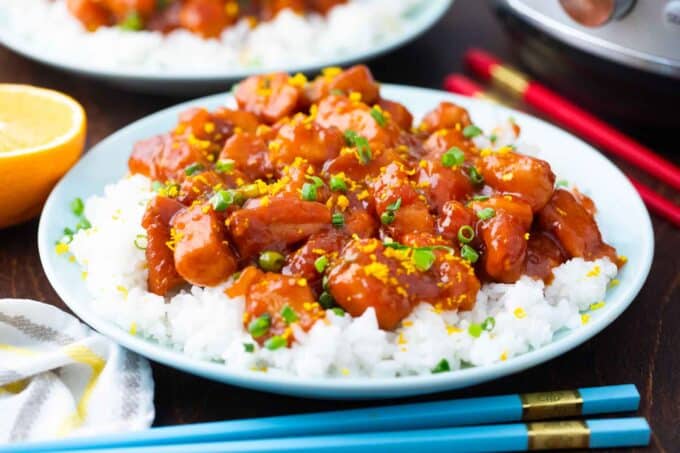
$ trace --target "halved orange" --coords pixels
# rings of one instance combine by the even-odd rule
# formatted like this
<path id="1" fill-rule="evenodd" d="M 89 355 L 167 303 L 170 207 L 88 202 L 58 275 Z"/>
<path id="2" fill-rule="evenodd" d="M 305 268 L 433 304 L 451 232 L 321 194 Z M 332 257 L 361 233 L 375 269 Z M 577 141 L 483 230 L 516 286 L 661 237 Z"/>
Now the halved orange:
<path id="1" fill-rule="evenodd" d="M 38 214 L 51 189 L 56 183 L 78 159 L 84 147 L 86 131 L 86 115 L 81 105 L 71 97 L 55 91 L 26 85 L 0 84 L 0 228 L 26 221 Z"/>

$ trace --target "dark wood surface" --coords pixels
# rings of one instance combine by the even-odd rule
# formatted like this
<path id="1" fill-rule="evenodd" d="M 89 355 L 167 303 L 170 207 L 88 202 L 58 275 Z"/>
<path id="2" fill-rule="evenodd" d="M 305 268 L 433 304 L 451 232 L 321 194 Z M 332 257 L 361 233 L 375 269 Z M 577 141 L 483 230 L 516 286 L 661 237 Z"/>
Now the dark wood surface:
<path id="1" fill-rule="evenodd" d="M 650 448 L 638 451 L 678 451 L 680 444 L 680 364 L 677 351 L 680 339 L 680 234 L 668 222 L 653 218 L 656 240 L 655 258 L 649 279 L 631 307 L 600 335 L 578 348 L 552 361 L 519 374 L 468 389 L 411 399 L 419 401 L 426 400 L 623 383 L 635 383 L 642 395 L 640 414 L 648 418 L 654 432 Z M 512 47 L 486 3 L 475 0 L 459 0 L 438 25 L 413 43 L 387 56 L 368 62 L 381 81 L 438 88 L 446 73 L 462 70 L 461 58 L 465 49 L 472 45 L 486 48 L 513 62 Z M 164 425 L 314 411 L 363 406 L 380 402 L 343 402 L 299 399 L 265 394 L 211 382 L 154 363 L 156 387 L 156 425 Z M 0 82 L 26 83 L 57 89 L 72 95 L 83 104 L 89 117 L 88 148 L 123 126 L 146 115 L 180 101 L 180 99 L 145 95 L 122 91 L 97 82 L 72 76 L 31 62 L 0 47 Z M 36 242 L 37 220 L 0 232 L 0 297 L 31 298 L 47 302 L 67 310 L 48 282 L 40 264 Z M 669 131 L 655 142 L 658 151 L 680 164 L 680 153 L 672 143 L 677 141 L 677 131 Z M 654 179 L 618 161 L 622 168 L 670 198 L 674 194 Z"/>

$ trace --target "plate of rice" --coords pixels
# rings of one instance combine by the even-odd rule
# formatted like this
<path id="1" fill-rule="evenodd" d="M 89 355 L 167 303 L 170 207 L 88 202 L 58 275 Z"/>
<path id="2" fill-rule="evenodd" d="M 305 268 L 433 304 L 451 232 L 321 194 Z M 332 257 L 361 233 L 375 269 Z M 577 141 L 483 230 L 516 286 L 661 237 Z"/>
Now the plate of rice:
<path id="1" fill-rule="evenodd" d="M 0 43 L 29 58 L 74 73 L 103 80 L 138 91 L 171 94 L 204 93 L 222 91 L 231 83 L 256 73 L 278 71 L 311 73 L 325 67 L 365 60 L 387 52 L 414 39 L 435 24 L 451 5 L 451 0 L 299 0 L 268 2 L 225 0 L 170 0 L 159 2 L 144 0 L 0 0 Z"/>
<path id="2" fill-rule="evenodd" d="M 357 66 L 344 71 L 329 70 L 312 80 L 275 74 L 251 76 L 230 93 L 210 96 L 169 108 L 129 125 L 95 146 L 56 186 L 45 206 L 39 225 L 39 254 L 48 279 L 71 310 L 94 328 L 128 348 L 158 362 L 217 381 L 270 392 L 318 398 L 386 398 L 429 393 L 473 385 L 527 369 L 565 353 L 604 329 L 628 307 L 647 278 L 653 257 L 653 233 L 647 209 L 626 177 L 606 158 L 576 137 L 529 115 L 486 102 L 427 89 L 375 83 L 367 67 Z"/>

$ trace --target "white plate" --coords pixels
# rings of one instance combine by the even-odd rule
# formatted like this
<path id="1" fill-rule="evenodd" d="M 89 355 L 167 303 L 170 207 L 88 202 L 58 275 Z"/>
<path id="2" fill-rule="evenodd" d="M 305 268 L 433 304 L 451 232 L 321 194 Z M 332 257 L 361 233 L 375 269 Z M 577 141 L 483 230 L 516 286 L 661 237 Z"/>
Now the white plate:
<path id="1" fill-rule="evenodd" d="M 47 52 L 39 46 L 39 41 L 29 41 L 13 32 L 7 25 L 6 13 L 0 3 L 0 43 L 12 50 L 33 60 L 73 73 L 105 81 L 114 85 L 142 92 L 181 95 L 207 93 L 226 90 L 235 82 L 257 73 L 274 71 L 316 73 L 322 68 L 332 66 L 346 66 L 356 62 L 367 60 L 395 49 L 415 39 L 435 24 L 449 8 L 454 0 L 431 0 L 423 2 L 404 24 L 402 31 L 365 51 L 350 53 L 340 56 L 329 55 L 311 64 L 261 68 L 236 68 L 231 71 L 214 71 L 202 73 L 193 72 L 181 73 L 175 71 L 168 73 L 162 70 L 153 71 L 130 68 L 101 68 L 93 67 L 86 61 L 62 61 L 56 56 Z"/>
<path id="2" fill-rule="evenodd" d="M 231 384 L 278 393 L 323 398 L 374 398 L 403 396 L 428 393 L 469 386 L 521 371 L 556 357 L 584 342 L 613 322 L 634 299 L 646 279 L 652 262 L 654 237 L 649 216 L 643 203 L 626 177 L 609 161 L 590 146 L 566 132 L 526 114 L 482 101 L 431 90 L 403 86 L 383 85 L 382 92 L 387 99 L 397 99 L 408 107 L 417 119 L 442 100 L 450 100 L 468 108 L 475 123 L 485 128 L 490 128 L 513 115 L 522 129 L 523 140 L 541 146 L 541 158 L 548 160 L 559 177 L 566 178 L 594 199 L 599 209 L 598 222 L 605 238 L 630 259 L 619 274 L 620 284 L 607 292 L 606 306 L 592 313 L 590 322 L 576 329 L 558 332 L 551 344 L 500 363 L 426 376 L 380 379 L 363 378 L 343 379 L 314 379 L 295 377 L 270 376 L 265 373 L 233 371 L 226 365 L 192 358 L 179 352 L 132 335 L 97 315 L 89 306 L 89 296 L 77 266 L 55 253 L 54 244 L 61 236 L 66 219 L 72 218 L 68 205 L 72 199 L 102 193 L 104 186 L 121 178 L 127 171 L 127 159 L 135 141 L 169 130 L 176 124 L 178 113 L 190 106 L 216 107 L 225 103 L 234 103 L 233 98 L 223 94 L 200 99 L 161 111 L 126 127 L 95 146 L 66 176 L 55 188 L 45 206 L 39 225 L 39 247 L 41 260 L 47 276 L 54 288 L 72 311 L 93 327 L 126 347 L 154 360 L 201 376 Z"/>

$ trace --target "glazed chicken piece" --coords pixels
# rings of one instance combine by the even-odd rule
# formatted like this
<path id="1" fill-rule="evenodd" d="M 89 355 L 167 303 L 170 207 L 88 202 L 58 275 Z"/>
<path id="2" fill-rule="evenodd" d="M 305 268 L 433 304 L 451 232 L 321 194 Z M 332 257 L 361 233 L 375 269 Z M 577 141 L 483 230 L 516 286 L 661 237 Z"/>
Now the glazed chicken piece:
<path id="1" fill-rule="evenodd" d="M 476 215 L 462 203 L 458 201 L 453 200 L 445 203 L 442 208 L 440 213 L 436 220 L 436 230 L 438 234 L 450 241 L 458 242 L 458 233 L 462 227 L 467 226 L 474 229 L 477 221 Z"/>
<path id="2" fill-rule="evenodd" d="M 223 223 L 219 219 L 216 212 L 199 204 L 184 209 L 176 214 L 172 219 L 175 265 L 178 273 L 191 284 L 203 286 L 215 286 L 223 282 L 237 270 L 237 261 L 225 238 Z"/>
<path id="3" fill-rule="evenodd" d="M 231 13 L 224 0 L 184 0 L 179 15 L 179 20 L 180 26 L 204 38 L 216 38 L 220 36 L 223 30 L 237 21 L 238 17 L 238 10 Z"/>
<path id="4" fill-rule="evenodd" d="M 553 278 L 552 269 L 565 262 L 567 258 L 557 240 L 551 234 L 541 231 L 532 232 L 528 241 L 525 270 L 526 274 L 534 278 L 543 280 L 548 285 Z"/>
<path id="5" fill-rule="evenodd" d="M 571 193 L 565 190 L 560 189 L 555 191 L 549 202 L 538 214 L 539 225 L 542 230 L 552 233 L 557 239 L 569 257 L 581 257 L 587 260 L 593 260 L 599 258 L 606 257 L 616 264 L 621 265 L 617 257 L 615 249 L 604 242 L 594 218 L 576 199 Z"/>
<path id="6" fill-rule="evenodd" d="M 99 0 L 98 3 L 106 6 L 114 16 L 117 22 L 122 22 L 131 14 L 137 14 L 143 19 L 147 19 L 155 12 L 157 5 L 156 0 Z"/>
<path id="7" fill-rule="evenodd" d="M 462 165 L 458 165 L 450 167 L 446 167 L 442 164 L 441 159 L 433 161 L 424 160 L 417 170 L 416 177 L 417 186 L 422 188 L 426 195 L 430 204 L 436 211 L 441 212 L 446 203 L 452 200 L 465 200 L 473 193 L 475 189 Z"/>
<path id="8" fill-rule="evenodd" d="M 538 212 L 549 201 L 554 189 L 555 176 L 547 162 L 536 158 L 512 152 L 499 152 L 490 154 L 479 159 L 479 170 L 484 179 L 485 183 L 500 192 L 516 195 L 531 205 L 533 212 Z"/>
<path id="9" fill-rule="evenodd" d="M 274 172 L 273 166 L 271 162 L 267 145 L 263 139 L 251 133 L 244 132 L 237 133 L 227 140 L 219 156 L 219 160 L 233 160 L 235 167 L 244 173 L 249 180 L 263 179 L 271 177 Z"/>
<path id="10" fill-rule="evenodd" d="M 440 129 L 430 135 L 423 144 L 424 159 L 434 162 L 441 161 L 442 155 L 454 148 L 458 148 L 464 153 L 466 162 L 471 162 L 477 157 L 478 151 L 473 142 L 463 136 L 462 131 L 454 129 Z"/>
<path id="11" fill-rule="evenodd" d="M 289 276 L 273 273 L 265 273 L 254 267 L 250 266 L 243 270 L 240 276 L 232 286 L 226 290 L 227 295 L 231 297 L 245 296 L 244 328 L 252 333 L 254 337 L 260 344 L 264 344 L 266 340 L 275 336 L 280 336 L 289 344 L 293 342 L 294 336 L 290 325 L 295 324 L 305 330 L 309 330 L 317 320 L 324 317 L 324 311 L 315 300 L 314 294 L 304 278 L 297 276 Z M 268 321 L 262 324 L 266 327 L 256 330 L 250 328 L 252 322 L 264 316 Z"/>
<path id="12" fill-rule="evenodd" d="M 304 201 L 292 196 L 273 197 L 263 204 L 260 200 L 249 200 L 242 209 L 235 212 L 228 219 L 229 229 L 242 258 L 252 258 L 264 250 L 284 251 L 290 245 L 306 240 L 313 234 L 331 228 L 331 214 L 328 208 L 320 203 L 309 201 Z"/>
<path id="13" fill-rule="evenodd" d="M 347 96 L 351 93 L 357 93 L 361 96 L 361 101 L 369 105 L 378 101 L 379 95 L 379 86 L 375 81 L 369 69 L 364 65 L 358 65 L 349 68 L 343 72 L 337 68 L 329 68 L 325 70 L 323 74 L 319 76 L 307 85 L 304 90 L 304 97 L 306 104 L 311 105 L 319 102 L 330 95 L 336 95 Z"/>
<path id="14" fill-rule="evenodd" d="M 142 226 L 146 229 L 147 241 L 145 252 L 148 269 L 147 284 L 149 291 L 161 296 L 165 295 L 171 290 L 184 283 L 183 279 L 176 270 L 173 252 L 167 245 L 171 240 L 170 225 L 173 216 L 185 206 L 173 199 L 157 195 L 149 204 L 142 219 Z"/>
<path id="15" fill-rule="evenodd" d="M 511 215 L 518 220 L 525 230 L 529 230 L 533 221 L 533 214 L 531 206 L 521 198 L 510 195 L 502 195 L 494 194 L 485 199 L 473 200 L 470 204 L 471 209 L 476 213 L 485 209 L 490 209 L 497 213 L 503 213 Z"/>
<path id="16" fill-rule="evenodd" d="M 161 181 L 180 181 L 185 178 L 187 166 L 198 165 L 202 168 L 208 167 L 210 163 L 206 156 L 199 150 L 182 141 L 176 141 L 166 134 L 137 142 L 129 159 L 128 164 L 131 172 L 142 174 L 154 180 Z"/>
<path id="17" fill-rule="evenodd" d="M 526 257 L 527 243 L 527 230 L 519 219 L 507 213 L 500 211 L 490 219 L 479 222 L 477 228 L 480 239 L 483 245 L 483 251 L 481 259 L 481 264 L 485 273 L 495 281 L 506 283 L 512 283 L 518 280 L 522 273 Z"/>
<path id="18" fill-rule="evenodd" d="M 387 121 L 392 121 L 405 131 L 410 131 L 413 124 L 413 117 L 409 110 L 402 104 L 395 101 L 384 99 L 380 99 L 377 104 L 381 108 L 385 115 Z"/>
<path id="19" fill-rule="evenodd" d="M 304 159 L 314 166 L 319 168 L 328 160 L 335 158 L 345 144 L 343 133 L 335 127 L 324 127 L 315 123 L 304 122 L 300 120 L 294 120 L 281 126 L 276 139 L 269 143 L 270 159 L 276 166 L 280 167 L 287 164 L 291 164 L 298 158 Z"/>
<path id="20" fill-rule="evenodd" d="M 281 272 L 286 275 L 295 275 L 303 277 L 314 287 L 321 281 L 323 274 L 318 271 L 315 265 L 316 261 L 324 255 L 329 261 L 338 256 L 345 243 L 349 240 L 349 236 L 340 230 L 334 229 L 329 231 L 316 234 L 311 236 L 305 244 L 295 252 L 288 256 L 285 266 Z"/>
<path id="21" fill-rule="evenodd" d="M 102 4 L 94 0 L 67 0 L 66 3 L 68 9 L 71 14 L 77 18 L 88 31 L 95 31 L 99 28 L 104 26 L 113 25 L 114 19 L 110 11 Z"/>
<path id="22" fill-rule="evenodd" d="M 285 117 L 294 115 L 300 106 L 301 92 L 299 87 L 289 84 L 289 76 L 285 73 L 274 73 L 266 75 L 251 76 L 239 84 L 236 90 L 235 95 L 239 107 L 255 115 L 262 121 L 268 124 L 273 124 Z"/>
<path id="23" fill-rule="evenodd" d="M 467 110 L 450 102 L 441 102 L 436 108 L 425 115 L 419 127 L 419 131 L 430 133 L 443 129 L 449 129 L 460 130 L 472 124 Z"/>

